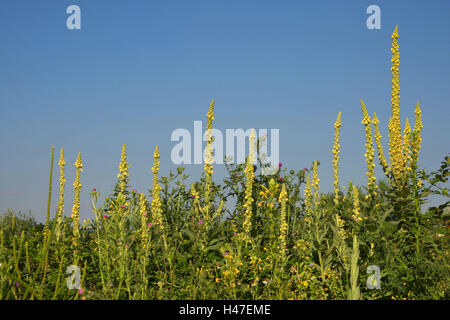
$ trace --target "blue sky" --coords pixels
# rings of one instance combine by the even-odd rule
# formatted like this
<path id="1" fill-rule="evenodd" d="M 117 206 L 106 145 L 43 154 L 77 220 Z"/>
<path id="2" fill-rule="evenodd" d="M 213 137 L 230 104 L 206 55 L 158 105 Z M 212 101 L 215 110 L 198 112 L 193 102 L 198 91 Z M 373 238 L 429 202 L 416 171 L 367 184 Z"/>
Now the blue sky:
<path id="1" fill-rule="evenodd" d="M 157 143 L 160 147 L 162 175 L 175 167 L 170 160 L 170 152 L 175 143 L 170 141 L 171 132 L 178 127 L 193 130 L 193 120 L 204 120 L 211 98 L 216 100 L 216 128 L 280 128 L 280 157 L 284 167 L 297 169 L 308 167 L 314 159 L 321 160 L 320 172 L 322 191 L 331 191 L 333 127 L 338 111 L 342 111 L 340 175 L 344 185 L 350 180 L 365 184 L 364 137 L 359 100 L 364 99 L 370 114 L 377 111 L 386 151 L 391 87 L 390 58 L 391 35 L 395 25 L 399 24 L 401 117 L 412 119 L 416 100 L 422 105 L 424 127 L 421 166 L 434 170 L 450 149 L 449 121 L 450 81 L 450 1 L 268 1 L 240 0 L 152 1 L 2 0 L 0 7 L 0 114 L 2 121 L 0 128 L 0 212 L 10 208 L 29 210 L 41 221 L 45 214 L 51 144 L 66 150 L 67 178 L 66 214 L 70 214 L 73 196 L 74 163 L 77 153 L 81 151 L 83 160 L 81 218 L 90 217 L 89 191 L 95 187 L 104 196 L 114 187 L 122 142 L 127 145 L 132 185 L 141 192 L 151 187 L 152 154 Z M 66 8 L 74 3 L 81 8 L 82 30 L 68 30 Z M 368 30 L 366 9 L 371 3 L 381 7 L 381 30 Z M 202 165 L 188 165 L 186 171 L 197 178 Z M 57 169 L 56 165 L 53 190 L 57 189 Z M 57 193 L 53 193 L 52 214 L 55 208 Z M 216 171 L 220 175 L 224 170 L 220 166 Z"/>

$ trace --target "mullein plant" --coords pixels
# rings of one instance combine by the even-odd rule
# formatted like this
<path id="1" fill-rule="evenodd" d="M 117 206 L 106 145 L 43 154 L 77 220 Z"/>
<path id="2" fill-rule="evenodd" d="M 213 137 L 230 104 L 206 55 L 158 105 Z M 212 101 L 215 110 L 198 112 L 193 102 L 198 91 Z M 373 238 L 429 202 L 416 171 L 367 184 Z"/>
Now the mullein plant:
<path id="1" fill-rule="evenodd" d="M 158 230 L 161 235 L 162 239 L 162 248 L 163 254 L 162 254 L 164 265 L 164 271 L 159 275 L 160 281 L 158 281 L 159 291 L 158 295 L 161 295 L 166 289 L 168 273 L 171 277 L 173 274 L 172 258 L 170 253 L 167 238 L 167 232 L 165 224 L 165 220 L 163 214 L 162 204 L 160 196 L 161 186 L 159 185 L 158 178 L 159 166 L 160 164 L 159 157 L 160 159 L 159 148 L 157 144 L 153 157 L 154 157 L 154 164 L 152 168 L 153 178 L 152 195 L 151 208 L 153 223 Z M 165 261 L 168 261 L 169 270 L 167 270 Z"/>
<path id="2" fill-rule="evenodd" d="M 205 223 L 205 227 L 209 226 L 210 220 L 211 220 L 210 211 L 212 204 L 212 186 L 213 164 L 214 159 L 213 156 L 213 144 L 214 138 L 212 133 L 214 116 L 214 105 L 216 101 L 212 100 L 207 114 L 207 123 L 205 135 L 206 135 L 206 142 L 204 166 L 205 178 L 205 189 L 204 200 L 205 204 L 203 210 L 203 222 Z"/>
<path id="3" fill-rule="evenodd" d="M 367 165 L 367 170 L 366 174 L 368 178 L 367 187 L 368 187 L 369 195 L 373 196 L 377 187 L 375 183 L 376 182 L 376 178 L 374 174 L 375 163 L 374 162 L 374 153 L 373 142 L 372 129 L 371 125 L 372 121 L 368 113 L 365 104 L 361 99 L 361 105 L 363 116 L 362 124 L 364 124 L 365 130 L 366 143 L 365 144 L 366 150 L 364 155 L 366 159 Z"/>
<path id="4" fill-rule="evenodd" d="M 279 239 L 279 250 L 281 263 L 280 268 L 283 271 L 285 262 L 286 257 L 287 235 L 288 226 L 286 209 L 287 205 L 288 198 L 288 194 L 286 190 L 286 186 L 283 182 L 281 192 L 278 200 L 281 205 L 280 218 L 279 217 L 280 222 Z"/>
<path id="5" fill-rule="evenodd" d="M 341 125 L 341 112 L 339 112 L 336 121 L 334 125 L 335 130 L 334 137 L 334 142 L 332 151 L 333 155 L 333 161 L 332 159 L 333 169 L 333 175 L 334 179 L 333 183 L 334 191 L 334 203 L 337 205 L 339 202 L 339 191 L 340 193 L 339 186 L 339 156 L 340 150 L 339 137 Z"/>
<path id="6" fill-rule="evenodd" d="M 242 226 L 242 230 L 243 240 L 246 246 L 252 242 L 251 229 L 252 225 L 253 207 L 253 201 L 254 203 L 253 194 L 254 172 L 255 150 L 255 140 L 256 138 L 254 129 L 252 129 L 249 139 L 249 157 L 248 155 L 245 171 L 246 180 L 245 189 L 245 201 L 243 206 L 244 208 L 244 220 Z"/>
<path id="7" fill-rule="evenodd" d="M 74 264 L 77 265 L 79 258 L 79 249 L 80 251 L 79 244 L 80 239 L 79 222 L 80 200 L 80 191 L 82 187 L 81 182 L 81 173 L 83 170 L 83 166 L 81 158 L 81 154 L 79 152 L 75 163 L 76 171 L 76 175 L 75 180 L 73 184 L 74 190 L 74 201 L 72 209 L 72 215 L 71 217 L 73 226 L 72 233 L 72 248 L 74 251 Z"/>
<path id="8" fill-rule="evenodd" d="M 60 168 L 59 185 L 59 197 L 57 207 L 55 232 L 56 240 L 59 241 L 63 235 L 62 228 L 62 221 L 64 213 L 64 198 L 66 178 L 65 175 L 65 165 L 67 164 L 64 157 L 64 150 L 62 147 L 60 150 L 60 158 L 58 164 Z"/>

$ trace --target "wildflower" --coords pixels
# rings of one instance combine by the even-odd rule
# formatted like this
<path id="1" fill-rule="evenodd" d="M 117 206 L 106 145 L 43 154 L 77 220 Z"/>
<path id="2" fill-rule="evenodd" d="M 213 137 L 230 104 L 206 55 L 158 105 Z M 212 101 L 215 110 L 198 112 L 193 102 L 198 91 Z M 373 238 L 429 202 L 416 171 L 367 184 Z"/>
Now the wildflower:
<path id="1" fill-rule="evenodd" d="M 412 157 L 411 159 L 411 154 L 412 148 L 411 150 L 412 145 L 411 136 L 411 129 L 409 123 L 408 118 L 406 118 L 405 123 L 404 133 L 403 142 L 403 153 L 405 169 L 409 171 L 411 170 L 411 163 Z"/>
<path id="2" fill-rule="evenodd" d="M 306 217 L 308 223 L 312 222 L 310 221 L 312 212 L 312 197 L 311 182 L 310 178 L 309 173 L 307 173 L 306 178 L 306 185 L 304 193 L 305 197 Z"/>
<path id="3" fill-rule="evenodd" d="M 125 205 L 121 205 L 120 208 L 123 209 L 125 208 Z"/>
<path id="4" fill-rule="evenodd" d="M 66 180 L 65 177 L 65 173 L 64 171 L 66 162 L 64 158 L 64 152 L 63 148 L 61 148 L 60 153 L 60 159 L 58 163 L 60 167 L 60 175 L 59 179 L 60 185 L 59 198 L 57 206 L 56 221 L 57 221 L 56 236 L 58 240 L 61 233 L 60 225 L 62 221 L 62 217 L 64 213 L 64 200 L 65 184 Z"/>
<path id="5" fill-rule="evenodd" d="M 109 215 L 106 215 L 106 214 L 102 216 L 106 219 L 110 218 L 109 217 Z"/>
<path id="6" fill-rule="evenodd" d="M 359 194 L 358 189 L 354 184 L 352 189 L 353 205 L 353 214 L 352 216 L 355 221 L 362 221 L 362 219 L 360 216 L 359 197 L 358 199 Z"/>
<path id="7" fill-rule="evenodd" d="M 374 132 L 375 140 L 378 152 L 378 158 L 381 165 L 385 174 L 387 174 L 389 170 L 389 167 L 384 154 L 383 148 L 381 142 L 381 136 L 380 131 L 378 126 L 379 122 L 379 120 L 377 117 L 375 112 L 374 111 L 372 122 L 374 126 Z"/>
<path id="8" fill-rule="evenodd" d="M 203 225 L 204 223 L 204 221 L 203 220 L 199 220 L 198 223 L 198 225 Z"/>
<path id="9" fill-rule="evenodd" d="M 227 251 L 224 253 L 226 257 L 228 254 L 229 256 L 229 252 Z"/>
<path id="10" fill-rule="evenodd" d="M 334 139 L 334 143 L 332 152 L 333 154 L 333 158 L 332 165 L 333 163 L 334 181 L 334 185 L 335 201 L 339 201 L 339 186 L 338 165 L 340 148 L 339 139 L 339 134 L 341 126 L 341 112 L 339 112 L 337 118 L 337 119 L 334 125 L 335 130 Z"/>
<path id="11" fill-rule="evenodd" d="M 139 210 L 141 218 L 141 223 L 142 233 L 141 231 L 142 246 L 144 250 L 147 248 L 148 237 L 147 224 L 146 200 L 144 193 L 140 193 L 139 206 Z"/>
<path id="12" fill-rule="evenodd" d="M 96 192 L 97 191 L 95 187 L 94 189 L 93 187 L 92 192 Z"/>
<path id="13" fill-rule="evenodd" d="M 233 173 L 233 177 L 236 178 L 239 176 L 236 172 L 234 175 Z"/>
<path id="14" fill-rule="evenodd" d="M 411 163 L 412 161 L 412 166 L 415 167 L 418 161 L 422 138 L 421 137 L 421 132 L 423 127 L 421 117 L 422 112 L 419 105 L 419 102 L 417 102 L 416 107 L 414 112 L 415 114 L 415 120 L 412 137 L 412 143 L 411 141 L 412 149 L 412 156 Z"/>
<path id="15" fill-rule="evenodd" d="M 78 293 L 79 295 L 83 295 L 84 293 L 84 291 L 81 287 L 79 290 L 78 288 Z"/>
<path id="16" fill-rule="evenodd" d="M 120 180 L 120 193 L 124 193 L 125 190 L 127 185 L 128 179 L 128 174 L 129 176 L 128 170 L 130 166 L 127 161 L 126 149 L 126 145 L 124 143 L 122 146 L 121 156 L 121 160 L 119 166 L 119 173 L 117 176 Z"/>
<path id="17" fill-rule="evenodd" d="M 236 236 L 238 233 L 237 232 L 233 232 L 233 236 Z"/>
<path id="18" fill-rule="evenodd" d="M 80 177 L 82 170 L 83 172 L 83 167 L 81 159 L 81 153 L 78 153 L 77 159 L 75 163 L 76 171 L 76 176 L 75 181 L 73 184 L 75 192 L 74 193 L 74 202 L 72 210 L 73 230 L 73 234 L 75 239 L 79 238 L 79 221 L 80 199 L 80 190 L 82 186 L 80 182 Z M 76 244 L 76 240 L 75 243 L 73 244 Z"/>
<path id="19" fill-rule="evenodd" d="M 400 93 L 399 78 L 399 65 L 398 26 L 396 26 L 393 34 L 392 35 L 392 46 L 391 50 L 392 54 L 392 65 L 391 69 L 392 73 L 392 94 L 391 99 L 392 115 L 389 122 L 389 153 L 391 161 L 392 169 L 395 180 L 397 181 L 402 177 L 403 171 L 402 137 L 401 132 L 400 110 L 399 105 Z"/>
<path id="20" fill-rule="evenodd" d="M 133 194 L 134 193 L 137 193 L 137 190 L 136 189 L 132 189 Z"/>
<path id="21" fill-rule="evenodd" d="M 256 130 L 252 129 L 249 139 L 250 143 L 250 150 L 249 155 L 247 159 L 246 170 L 245 168 L 246 178 L 245 201 L 244 207 L 245 211 L 244 212 L 245 216 L 243 224 L 243 228 L 246 242 L 250 242 L 250 235 L 252 212 L 252 205 L 253 201 L 252 194 L 253 189 L 254 169 L 253 165 L 255 158 L 255 131 Z"/>
<path id="22" fill-rule="evenodd" d="M 214 160 L 213 157 L 213 149 L 214 151 L 213 144 L 214 138 L 212 134 L 212 129 L 214 117 L 214 106 L 215 102 L 212 99 L 207 116 L 206 137 L 205 160 L 204 170 L 205 174 L 205 206 L 204 210 L 205 214 L 205 219 L 209 221 L 209 210 L 211 206 L 211 188 L 212 180 L 213 168 L 212 164 Z"/>
<path id="23" fill-rule="evenodd" d="M 221 279 L 219 278 L 215 278 L 215 282 L 217 283 L 221 281 Z"/>
<path id="24" fill-rule="evenodd" d="M 279 179 L 278 179 L 280 182 L 283 181 L 283 177 L 279 177 Z"/>
<path id="25" fill-rule="evenodd" d="M 374 175 L 374 166 L 375 168 L 374 159 L 374 154 L 373 141 L 371 125 L 371 120 L 365 105 L 361 99 L 361 105 L 363 116 L 362 122 L 365 128 L 366 144 L 365 143 L 366 148 L 365 159 L 366 157 L 367 166 L 368 186 L 371 193 L 373 190 L 376 179 Z"/>
<path id="26" fill-rule="evenodd" d="M 285 184 L 282 185 L 282 190 L 280 194 L 281 209 L 280 220 L 280 252 L 282 257 L 284 257 L 286 252 L 286 238 L 287 228 L 288 226 L 286 220 L 286 202 L 288 199 L 288 195 L 286 189 Z"/>
<path id="27" fill-rule="evenodd" d="M 156 224 L 162 229 L 164 228 L 162 221 L 162 210 L 161 208 L 162 204 L 160 200 L 160 192 L 161 188 L 158 183 L 159 161 L 160 156 L 159 153 L 159 149 L 157 145 L 154 154 L 154 165 L 152 169 L 153 175 L 152 201 L 151 205 L 154 218 Z"/>
<path id="28" fill-rule="evenodd" d="M 15 282 L 15 287 L 18 288 L 19 288 L 20 284 L 19 282 Z"/>
<path id="29" fill-rule="evenodd" d="M 278 165 L 280 167 L 282 167 L 282 163 L 280 161 Z"/>
<path id="30" fill-rule="evenodd" d="M 148 227 L 152 227 L 153 225 L 154 224 L 150 223 L 149 222 Z"/>

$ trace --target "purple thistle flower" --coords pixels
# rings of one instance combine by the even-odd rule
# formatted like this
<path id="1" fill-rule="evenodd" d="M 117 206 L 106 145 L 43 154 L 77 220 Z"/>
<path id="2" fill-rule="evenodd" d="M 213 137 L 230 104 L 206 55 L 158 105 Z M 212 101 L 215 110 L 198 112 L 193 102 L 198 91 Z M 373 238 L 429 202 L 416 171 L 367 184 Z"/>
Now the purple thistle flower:
<path id="1" fill-rule="evenodd" d="M 230 254 L 229 253 L 227 250 L 225 253 L 226 256 Z"/>
<path id="2" fill-rule="evenodd" d="M 106 219 L 110 218 L 109 217 L 109 215 L 106 215 L 106 214 L 102 216 Z"/>
<path id="3" fill-rule="evenodd" d="M 198 223 L 198 225 L 201 225 L 205 222 L 203 220 L 199 220 Z"/>
<path id="4" fill-rule="evenodd" d="M 280 161 L 278 165 L 280 167 L 282 167 L 282 163 Z"/>
<path id="5" fill-rule="evenodd" d="M 20 284 L 19 282 L 15 282 L 15 287 L 18 288 L 19 288 Z"/>
<path id="6" fill-rule="evenodd" d="M 79 295 L 83 295 L 84 293 L 84 291 L 81 287 L 79 290 L 78 288 L 78 293 Z"/>
<path id="7" fill-rule="evenodd" d="M 119 208 L 124 209 L 126 207 L 123 205 Z"/>
<path id="8" fill-rule="evenodd" d="M 94 188 L 93 187 L 92 192 L 96 192 L 96 188 Z"/>

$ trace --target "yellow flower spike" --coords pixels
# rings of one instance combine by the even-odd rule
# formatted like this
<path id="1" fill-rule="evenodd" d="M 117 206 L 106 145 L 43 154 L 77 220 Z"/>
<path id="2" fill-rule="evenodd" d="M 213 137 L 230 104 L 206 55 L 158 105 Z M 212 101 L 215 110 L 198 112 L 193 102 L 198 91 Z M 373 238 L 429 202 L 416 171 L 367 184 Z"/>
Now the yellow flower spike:
<path id="1" fill-rule="evenodd" d="M 205 162 L 204 166 L 205 178 L 205 206 L 204 210 L 205 214 L 204 220 L 207 221 L 210 219 L 209 212 L 211 205 L 211 191 L 213 168 L 213 144 L 214 138 L 212 134 L 212 130 L 214 117 L 214 107 L 216 101 L 212 100 L 207 115 L 206 138 L 207 144 L 205 150 Z"/>
<path id="2" fill-rule="evenodd" d="M 339 234 L 342 240 L 345 240 L 346 236 L 345 228 L 344 227 L 345 223 L 343 219 L 337 214 L 335 215 L 336 221 L 336 226 Z"/>
<path id="3" fill-rule="evenodd" d="M 334 183 L 333 181 L 334 188 L 335 202 L 337 203 L 339 200 L 339 174 L 338 170 L 339 156 L 340 151 L 339 136 L 341 125 L 341 112 L 339 112 L 337 118 L 336 122 L 334 124 L 335 131 L 334 138 L 334 143 L 332 152 L 333 154 L 333 161 L 332 159 L 334 178 Z"/>
<path id="4" fill-rule="evenodd" d="M 422 117 L 421 119 L 422 112 L 419 105 L 419 102 L 417 102 L 416 107 L 414 112 L 415 114 L 415 120 L 413 132 L 412 143 L 412 163 L 414 167 L 416 167 L 419 157 L 419 156 L 421 145 L 422 138 L 421 137 L 421 132 L 423 127 L 422 122 Z"/>
<path id="5" fill-rule="evenodd" d="M 400 100 L 399 69 L 399 65 L 398 26 L 396 26 L 392 36 L 392 46 L 391 50 L 392 54 L 392 65 L 391 69 L 392 73 L 392 92 L 391 99 L 392 115 L 389 127 L 390 148 L 389 153 L 394 177 L 396 181 L 402 180 L 404 168 L 402 148 L 402 138 L 400 114 L 399 102 Z"/>
<path id="6" fill-rule="evenodd" d="M 314 189 L 313 197 L 314 201 L 314 207 L 317 208 L 319 204 L 319 196 L 320 198 L 318 191 L 320 187 L 319 182 L 320 180 L 318 176 L 318 162 L 315 160 L 313 163 L 313 175 L 312 186 Z"/>
<path id="7" fill-rule="evenodd" d="M 152 169 L 153 177 L 152 200 L 151 204 L 154 223 L 156 225 L 162 230 L 164 230 L 164 227 L 162 219 L 162 204 L 160 200 L 160 193 L 161 187 L 158 182 L 159 163 L 160 164 L 159 157 L 160 159 L 159 148 L 157 144 L 153 157 L 154 157 L 154 165 Z"/>
<path id="8" fill-rule="evenodd" d="M 377 117 L 375 111 L 374 113 L 372 122 L 374 126 L 375 139 L 378 152 L 378 158 L 381 165 L 385 174 L 387 175 L 389 171 L 389 166 L 385 157 L 381 141 L 381 136 L 378 124 L 379 124 L 379 120 Z"/>
<path id="9" fill-rule="evenodd" d="M 288 199 L 288 195 L 286 189 L 285 184 L 282 185 L 282 190 L 280 194 L 281 211 L 280 216 L 280 252 L 282 259 L 284 259 L 286 252 L 286 243 L 287 229 L 288 227 L 286 219 L 286 203 Z"/>
<path id="10" fill-rule="evenodd" d="M 76 248 L 78 244 L 78 238 L 80 237 L 79 230 L 79 222 L 80 200 L 80 191 L 82 186 L 80 181 L 81 181 L 80 177 L 82 170 L 83 172 L 83 167 L 81 159 L 81 153 L 78 153 L 77 159 L 75 163 L 76 170 L 76 174 L 75 181 L 73 184 L 74 190 L 74 202 L 72 210 L 72 216 L 71 216 L 73 223 L 73 243 Z"/>
<path id="11" fill-rule="evenodd" d="M 58 164 L 60 168 L 60 175 L 59 179 L 60 185 L 59 199 L 57 207 L 57 212 L 56 216 L 58 223 L 61 223 L 62 218 L 64 211 L 64 200 L 65 184 L 66 180 L 65 175 L 65 164 L 67 164 L 64 158 L 64 151 L 62 147 L 60 150 L 60 159 L 58 163 Z"/>
<path id="12" fill-rule="evenodd" d="M 120 193 L 124 193 L 125 190 L 127 185 L 128 175 L 128 170 L 130 166 L 127 161 L 126 146 L 124 143 L 122 146 L 121 156 L 121 160 L 119 166 L 119 173 L 117 177 L 120 179 Z"/>
<path id="13" fill-rule="evenodd" d="M 374 162 L 374 153 L 373 142 L 371 122 L 372 122 L 368 113 L 365 104 L 361 99 L 361 105 L 363 116 L 362 124 L 363 122 L 365 129 L 366 145 L 365 143 L 366 148 L 365 159 L 366 157 L 367 167 L 368 187 L 371 192 L 373 191 L 376 179 L 374 172 L 375 163 Z"/>
<path id="14" fill-rule="evenodd" d="M 147 220 L 148 222 L 147 216 L 146 203 L 146 199 L 144 193 L 140 193 L 139 204 L 139 210 L 141 218 L 141 233 L 142 247 L 144 250 L 147 249 L 148 245 L 148 225 Z"/>
<path id="15" fill-rule="evenodd" d="M 306 214 L 305 220 L 309 225 L 312 221 L 311 222 L 312 210 L 312 197 L 311 182 L 310 177 L 308 172 L 306 175 L 306 185 L 304 193 L 305 197 L 305 204 Z"/>
<path id="16" fill-rule="evenodd" d="M 352 187 L 353 211 L 353 215 L 352 216 L 355 221 L 361 221 L 362 219 L 360 216 L 359 196 L 359 192 L 357 187 L 354 184 Z"/>
<path id="17" fill-rule="evenodd" d="M 253 188 L 254 170 L 253 164 L 255 159 L 255 151 L 254 153 L 255 146 L 255 142 L 256 138 L 254 129 L 252 129 L 249 139 L 249 153 L 245 170 L 246 178 L 245 200 L 244 207 L 244 211 L 243 234 L 244 239 L 247 243 L 251 241 L 250 234 L 251 227 L 252 209 L 253 198 L 252 197 Z"/>
<path id="18" fill-rule="evenodd" d="M 403 140 L 403 154 L 405 169 L 408 171 L 412 170 L 411 169 L 411 159 L 412 161 L 411 152 L 412 143 L 411 138 L 411 128 L 409 124 L 408 118 L 406 118 L 405 122 L 405 126 Z"/>

